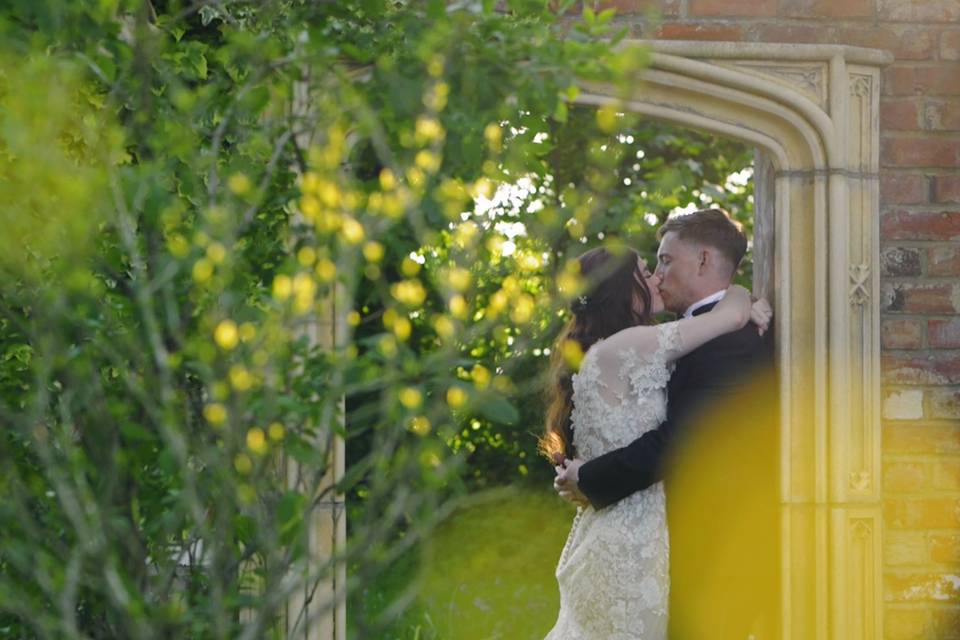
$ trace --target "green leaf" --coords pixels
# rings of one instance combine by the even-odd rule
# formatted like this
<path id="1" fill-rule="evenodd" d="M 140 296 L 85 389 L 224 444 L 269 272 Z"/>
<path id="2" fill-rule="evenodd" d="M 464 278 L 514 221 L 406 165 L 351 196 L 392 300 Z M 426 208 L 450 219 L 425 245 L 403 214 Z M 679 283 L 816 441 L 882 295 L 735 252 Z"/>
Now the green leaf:
<path id="1" fill-rule="evenodd" d="M 516 423 L 519 419 L 520 415 L 517 409 L 505 398 L 497 394 L 490 394 L 478 403 L 481 415 L 494 422 L 511 425 Z"/>
<path id="2" fill-rule="evenodd" d="M 222 19 L 222 13 L 219 8 L 211 4 L 206 4 L 200 8 L 198 12 L 200 16 L 202 25 L 207 26 L 215 19 Z"/>
<path id="3" fill-rule="evenodd" d="M 249 545 L 254 539 L 257 529 L 257 521 L 252 517 L 248 515 L 237 515 L 234 522 L 234 527 L 237 534 L 237 540 L 245 545 Z"/>
<path id="4" fill-rule="evenodd" d="M 125 422 L 120 425 L 121 434 L 130 440 L 137 441 L 151 441 L 155 440 L 155 435 L 137 423 L 129 422 Z"/>
<path id="5" fill-rule="evenodd" d="M 567 103 L 562 100 L 558 101 L 552 117 L 556 121 L 564 124 L 567 120 L 568 114 L 568 110 Z"/>
<path id="6" fill-rule="evenodd" d="M 207 75 L 207 60 L 203 53 L 199 53 L 191 57 L 191 62 L 197 75 L 201 79 L 206 79 Z"/>
<path id="7" fill-rule="evenodd" d="M 4 360 L 9 360 L 13 359 L 24 364 L 29 364 L 32 358 L 33 350 L 31 346 L 27 344 L 17 344 L 8 347 L 4 355 Z"/>
<path id="8" fill-rule="evenodd" d="M 289 544 L 295 538 L 298 531 L 303 522 L 303 512 L 307 501 L 306 496 L 294 490 L 290 490 L 283 494 L 277 506 L 277 517 L 276 524 L 284 544 Z"/>

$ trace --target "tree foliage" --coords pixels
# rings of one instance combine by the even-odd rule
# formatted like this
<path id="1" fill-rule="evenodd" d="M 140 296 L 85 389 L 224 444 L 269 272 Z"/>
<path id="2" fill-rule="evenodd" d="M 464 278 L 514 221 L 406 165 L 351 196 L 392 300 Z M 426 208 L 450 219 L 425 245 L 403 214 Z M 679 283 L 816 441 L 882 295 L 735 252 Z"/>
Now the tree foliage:
<path id="1" fill-rule="evenodd" d="M 533 0 L 477 3 L 352 1 L 11 0 L 0 11 L 0 215 L 6 230 L 0 243 L 0 409 L 6 426 L 1 441 L 0 635 L 7 637 L 275 637 L 309 621 L 283 611 L 291 593 L 316 587 L 342 561 L 350 567 L 350 588 L 359 590 L 425 537 L 465 491 L 550 472 L 535 456 L 540 375 L 567 302 L 580 286 L 570 258 L 595 243 L 651 249 L 656 221 L 689 202 L 716 202 L 747 218 L 751 208 L 744 188 L 724 188 L 726 176 L 750 164 L 742 147 L 637 121 L 612 105 L 598 110 L 574 108 L 578 78 L 609 82 L 616 92 L 633 86 L 646 58 L 610 27 L 611 11 L 568 16 L 570 4 Z M 309 522 L 336 492 L 348 495 L 350 541 L 336 558 L 309 561 L 306 542 Z M 335 435 L 347 440 L 348 473 L 335 487 L 328 480 Z M 381 621 L 357 621 L 359 635 L 375 634 Z M 323 339 L 330 318 L 337 319 L 333 339 Z"/>

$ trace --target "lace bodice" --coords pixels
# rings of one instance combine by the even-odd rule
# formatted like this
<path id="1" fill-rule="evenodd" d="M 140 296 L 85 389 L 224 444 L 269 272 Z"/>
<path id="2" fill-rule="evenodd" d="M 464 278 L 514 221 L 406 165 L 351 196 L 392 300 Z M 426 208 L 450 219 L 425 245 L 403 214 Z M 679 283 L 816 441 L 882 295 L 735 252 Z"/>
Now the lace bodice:
<path id="1" fill-rule="evenodd" d="M 628 343 L 617 336 L 594 344 L 582 360 L 580 371 L 573 376 L 573 409 L 574 443 L 579 458 L 591 459 L 611 450 L 625 446 L 648 430 L 660 424 L 666 418 L 666 387 L 672 371 L 673 355 L 679 347 L 679 334 L 675 322 L 650 327 L 634 328 L 646 330 L 646 335 L 632 336 Z"/>
<path id="2" fill-rule="evenodd" d="M 669 587 L 669 548 L 663 487 L 660 482 L 603 509 L 579 508 L 556 570 L 562 599 L 558 620 L 546 640 L 666 640 L 667 602 Z M 666 419 L 666 389 L 672 369 L 672 362 L 680 347 L 680 335 L 675 322 L 649 327 L 634 327 L 593 345 L 583 359 L 580 370 L 573 378 L 573 439 L 579 458 L 590 459 L 628 444 Z"/>

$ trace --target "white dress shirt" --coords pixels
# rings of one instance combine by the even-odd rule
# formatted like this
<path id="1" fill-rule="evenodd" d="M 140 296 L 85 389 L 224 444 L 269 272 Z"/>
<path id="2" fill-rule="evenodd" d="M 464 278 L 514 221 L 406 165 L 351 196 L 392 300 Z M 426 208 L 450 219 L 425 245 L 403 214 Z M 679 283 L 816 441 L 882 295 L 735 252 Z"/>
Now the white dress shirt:
<path id="1" fill-rule="evenodd" d="M 726 292 L 726 289 L 716 292 L 694 303 L 689 307 L 687 309 L 683 315 L 684 318 L 690 318 L 696 310 L 706 305 L 720 301 L 724 296 Z"/>

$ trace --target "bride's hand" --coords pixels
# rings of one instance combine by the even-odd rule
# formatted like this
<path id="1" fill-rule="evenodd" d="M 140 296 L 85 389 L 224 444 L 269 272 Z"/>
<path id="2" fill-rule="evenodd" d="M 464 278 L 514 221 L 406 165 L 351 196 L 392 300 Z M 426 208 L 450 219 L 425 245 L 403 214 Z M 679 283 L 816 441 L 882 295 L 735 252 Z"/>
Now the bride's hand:
<path id="1" fill-rule="evenodd" d="M 761 336 L 768 330 L 773 313 L 772 307 L 767 300 L 761 298 L 753 302 L 751 309 L 750 316 L 752 322 L 758 326 L 759 334 Z"/>
<path id="2" fill-rule="evenodd" d="M 560 464 L 554 467 L 557 475 L 554 481 L 554 488 L 563 499 L 579 506 L 587 506 L 589 502 L 585 495 L 579 490 L 579 468 L 583 465 L 583 460 L 576 458 L 572 460 L 564 458 Z"/>
<path id="3" fill-rule="evenodd" d="M 732 285 L 727 290 L 723 298 L 712 311 L 719 313 L 726 314 L 731 320 L 734 326 L 734 330 L 744 327 L 751 320 L 751 308 L 752 304 L 750 292 L 742 286 L 736 285 Z"/>

